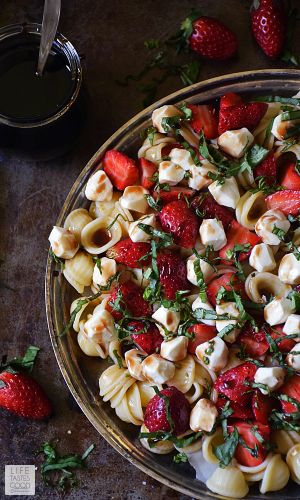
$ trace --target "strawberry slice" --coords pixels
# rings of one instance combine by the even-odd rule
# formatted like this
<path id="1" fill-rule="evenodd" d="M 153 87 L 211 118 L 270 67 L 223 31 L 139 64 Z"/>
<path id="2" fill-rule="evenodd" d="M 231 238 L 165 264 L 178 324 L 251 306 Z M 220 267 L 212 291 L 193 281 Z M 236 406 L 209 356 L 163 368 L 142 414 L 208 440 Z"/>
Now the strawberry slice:
<path id="1" fill-rule="evenodd" d="M 230 401 L 230 407 L 233 411 L 233 412 L 230 416 L 230 418 L 237 418 L 245 420 L 252 419 L 253 419 L 253 414 L 252 409 L 249 405 L 245 406 L 241 406 L 241 405 L 233 401 Z M 224 398 L 219 397 L 217 401 L 216 402 L 216 407 L 217 407 L 219 411 L 221 411 L 229 400 Z"/>
<path id="2" fill-rule="evenodd" d="M 228 426 L 228 432 L 231 434 L 236 427 L 240 437 L 243 441 L 238 444 L 235 451 L 235 459 L 242 465 L 250 467 L 254 467 L 260 464 L 265 460 L 267 453 L 267 446 L 266 446 L 270 439 L 270 430 L 269 426 L 255 421 L 248 423 L 241 421 L 237 421 Z M 250 447 L 253 451 L 252 455 L 249 449 Z M 262 440 L 265 444 L 261 444 Z"/>
<path id="3" fill-rule="evenodd" d="M 277 406 L 277 400 L 266 395 L 262 394 L 260 390 L 256 390 L 253 395 L 252 400 L 252 408 L 255 419 L 259 422 L 263 424 L 268 424 L 269 418 L 273 409 Z"/>
<path id="4" fill-rule="evenodd" d="M 220 102 L 220 109 L 224 109 L 233 106 L 238 105 L 242 103 L 242 99 L 238 94 L 234 93 L 228 93 L 221 97 Z"/>
<path id="5" fill-rule="evenodd" d="M 158 195 L 158 191 L 153 191 L 152 195 L 155 200 L 159 199 L 160 198 L 163 204 L 164 205 L 165 205 L 173 201 L 175 201 L 179 199 L 183 199 L 184 200 L 185 198 L 189 199 L 193 197 L 195 193 L 195 190 L 186 187 L 180 186 L 173 186 L 175 187 L 170 187 L 170 191 L 165 191 L 161 190 Z"/>
<path id="6" fill-rule="evenodd" d="M 138 181 L 139 176 L 139 172 L 138 168 L 133 160 L 124 154 L 116 150 L 108 150 L 105 155 L 103 161 L 103 167 L 105 172 L 108 176 L 115 187 L 119 190 L 123 190 L 128 186 L 136 184 Z"/>
<path id="7" fill-rule="evenodd" d="M 208 139 L 215 139 L 218 135 L 218 123 L 216 115 L 216 111 L 212 105 L 198 105 L 188 104 L 187 107 L 192 110 L 193 114 L 190 124 L 193 129 L 196 133 L 200 133 L 203 129 L 204 136 Z"/>
<path id="8" fill-rule="evenodd" d="M 226 254 L 227 251 L 233 249 L 235 245 L 239 244 L 242 245 L 250 244 L 251 248 L 250 248 L 249 252 L 244 252 L 240 253 L 239 257 L 239 261 L 242 261 L 248 258 L 252 248 L 261 241 L 261 238 L 254 233 L 249 230 L 238 223 L 237 221 L 233 220 L 230 225 L 229 229 L 227 233 L 227 243 L 219 252 L 219 256 L 223 259 L 228 263 L 229 260 Z"/>
<path id="9" fill-rule="evenodd" d="M 150 263 L 150 256 L 148 256 L 151 249 L 150 244 L 145 242 L 134 242 L 129 238 L 117 242 L 114 246 L 113 246 L 107 250 L 106 254 L 108 258 L 115 259 L 117 263 L 125 265 L 132 268 L 143 267 Z"/>
<path id="10" fill-rule="evenodd" d="M 288 396 L 294 399 L 300 404 L 300 376 L 298 375 L 293 375 L 286 383 L 284 386 L 282 386 L 279 392 Z M 286 401 L 281 401 L 282 408 L 285 413 L 291 413 L 298 412 L 300 408 L 297 408 L 297 406 L 290 402 Z"/>
<path id="11" fill-rule="evenodd" d="M 162 286 L 165 297 L 170 300 L 174 300 L 176 297 L 176 292 L 185 290 L 189 290 L 191 286 L 187 279 L 186 263 L 182 257 L 177 253 L 171 251 L 167 251 L 164 253 L 160 252 L 157 256 L 157 265 L 160 277 L 160 282 Z"/>
<path id="12" fill-rule="evenodd" d="M 277 344 L 277 345 L 279 349 L 282 353 L 288 353 L 296 344 L 295 340 L 291 338 L 286 338 L 288 339 L 284 339 L 278 343 Z M 274 339 L 276 339 L 280 337 L 284 337 L 286 335 L 283 331 L 283 326 L 285 325 L 277 325 L 271 328 L 268 324 L 267 326 L 270 336 Z"/>
<path id="13" fill-rule="evenodd" d="M 176 148 L 177 149 L 184 149 L 183 145 L 179 143 L 175 143 L 171 142 L 170 143 L 166 143 L 166 145 L 162 148 L 161 155 L 163 157 L 168 157 L 171 151 Z"/>
<path id="14" fill-rule="evenodd" d="M 194 339 L 189 340 L 188 347 L 188 352 L 192 354 L 194 354 L 197 347 L 201 344 L 210 340 L 216 336 L 217 334 L 215 327 L 213 326 L 202 324 L 195 324 L 188 328 L 187 331 L 188 333 L 192 333 L 196 336 L 195 337 Z"/>
<path id="15" fill-rule="evenodd" d="M 280 171 L 281 175 L 280 180 L 280 184 L 286 188 L 286 189 L 293 190 L 300 190 L 300 176 L 297 172 L 295 166 L 296 168 L 296 162 L 295 160 L 291 160 L 280 166 Z"/>
<path id="16" fill-rule="evenodd" d="M 216 304 L 216 298 L 219 291 L 222 286 L 226 290 L 231 291 L 232 288 L 243 296 L 245 296 L 245 292 L 243 283 L 239 281 L 234 272 L 228 272 L 210 282 L 207 287 L 207 296 L 210 303 L 215 306 Z"/>
<path id="17" fill-rule="evenodd" d="M 148 325 L 144 322 L 139 320 L 134 320 L 128 323 L 128 328 L 133 330 L 131 337 L 137 346 L 148 354 L 152 354 L 160 351 L 160 347 L 163 340 L 163 338 L 158 329 L 156 325 L 152 323 Z M 145 333 L 133 333 L 136 332 L 140 332 L 146 329 Z"/>
<path id="18" fill-rule="evenodd" d="M 197 237 L 199 233 L 200 220 L 188 206 L 185 200 L 179 200 L 173 201 L 163 207 L 159 214 L 160 222 L 163 230 L 173 235 L 175 243 L 185 248 L 193 248 L 195 245 Z"/>
<path id="19" fill-rule="evenodd" d="M 143 295 L 143 290 L 137 285 L 133 281 L 128 281 L 128 282 L 121 284 L 117 289 L 113 291 L 108 302 L 107 301 L 106 309 L 111 313 L 115 320 L 120 320 L 124 316 L 124 312 L 128 311 L 134 316 L 143 316 L 147 317 L 152 315 L 152 308 L 150 304 L 144 300 Z"/>
<path id="20" fill-rule="evenodd" d="M 252 391 L 250 383 L 254 382 L 254 377 L 258 367 L 254 363 L 246 362 L 228 370 L 220 375 L 215 382 L 214 387 L 218 393 L 222 394 L 232 401 L 234 401 L 241 405 L 247 404 L 251 398 Z"/>
<path id="21" fill-rule="evenodd" d="M 268 107 L 267 103 L 259 102 L 254 102 L 250 103 L 244 103 L 220 109 L 219 118 L 218 131 L 219 135 L 220 135 L 228 130 L 232 130 L 239 129 L 245 127 L 249 130 L 254 130 L 259 123 L 266 112 Z"/>
<path id="22" fill-rule="evenodd" d="M 157 171 L 157 165 L 150 161 L 144 158 L 139 158 L 138 168 L 139 166 L 141 184 L 144 188 L 149 189 L 150 189 L 155 186 L 155 182 L 156 181 L 152 180 L 153 176 Z"/>
<path id="23" fill-rule="evenodd" d="M 298 215 L 300 211 L 300 190 L 288 189 L 282 191 L 278 191 L 266 197 L 267 208 L 275 210 L 277 209 L 282 211 L 286 215 L 290 214 L 293 215 Z"/>
<path id="24" fill-rule="evenodd" d="M 244 327 L 238 339 L 242 346 L 244 346 L 246 351 L 248 355 L 254 358 L 260 357 L 267 352 L 269 348 L 269 344 L 267 341 L 264 331 L 262 330 L 255 332 L 251 324 L 247 322 Z"/>
<path id="25" fill-rule="evenodd" d="M 191 207 L 196 210 L 197 208 L 203 215 L 204 219 L 216 218 L 220 220 L 223 224 L 225 231 L 230 224 L 234 219 L 234 213 L 229 210 L 229 209 L 218 204 L 214 199 L 209 193 L 202 193 L 202 194 L 194 198 L 191 203 Z"/>
<path id="26" fill-rule="evenodd" d="M 254 177 L 256 178 L 260 176 L 263 176 L 266 183 L 267 184 L 271 186 L 276 182 L 277 174 L 277 165 L 275 157 L 273 152 L 270 152 L 266 158 L 254 169 Z"/>

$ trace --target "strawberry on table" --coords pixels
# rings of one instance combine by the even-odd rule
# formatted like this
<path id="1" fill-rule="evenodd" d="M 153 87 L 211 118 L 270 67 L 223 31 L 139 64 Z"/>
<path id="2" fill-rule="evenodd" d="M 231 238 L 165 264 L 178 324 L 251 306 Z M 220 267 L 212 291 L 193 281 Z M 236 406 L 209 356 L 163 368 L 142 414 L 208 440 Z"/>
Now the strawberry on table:
<path id="1" fill-rule="evenodd" d="M 189 334 L 193 333 L 195 337 L 194 338 L 189 340 L 188 347 L 188 352 L 195 355 L 195 351 L 198 346 L 199 345 L 208 341 L 215 337 L 217 334 L 216 328 L 213 326 L 203 324 L 201 323 L 190 326 L 187 330 Z"/>
<path id="2" fill-rule="evenodd" d="M 250 467 L 254 467 L 262 463 L 266 457 L 268 444 L 270 439 L 270 430 L 269 426 L 255 421 L 248 423 L 241 421 L 237 421 L 228 426 L 228 431 L 230 435 L 236 427 L 239 435 L 240 441 L 236 448 L 234 457 L 242 465 Z"/>
<path id="3" fill-rule="evenodd" d="M 252 389 L 250 384 L 254 382 L 254 377 L 258 367 L 253 362 L 246 362 L 242 364 L 230 369 L 218 376 L 214 386 L 218 393 L 224 395 L 230 400 L 242 405 L 247 404 L 251 398 Z"/>
<path id="4" fill-rule="evenodd" d="M 128 328 L 132 329 L 133 333 L 130 335 L 132 339 L 138 347 L 144 351 L 149 355 L 160 351 L 160 347 L 162 342 L 163 342 L 163 338 L 155 324 L 148 324 L 142 321 L 138 320 L 134 320 L 128 323 Z M 138 332 L 146 330 L 145 333 L 135 333 L 133 332 Z"/>
<path id="5" fill-rule="evenodd" d="M 200 220 L 194 213 L 192 209 L 188 207 L 186 201 L 182 199 L 171 202 L 164 206 L 159 215 L 160 222 L 164 231 L 171 233 L 174 237 L 175 243 L 185 248 L 194 248 L 199 232 Z"/>
<path id="6" fill-rule="evenodd" d="M 170 188 L 168 191 L 160 190 L 159 194 L 157 191 L 153 191 L 152 195 L 155 200 L 160 199 L 163 205 L 165 205 L 173 201 L 177 201 L 179 199 L 183 200 L 192 198 L 195 194 L 195 190 L 182 186 L 175 186 Z"/>
<path id="7" fill-rule="evenodd" d="M 149 303 L 144 300 L 143 295 L 143 290 L 137 285 L 133 281 L 129 281 L 120 285 L 113 291 L 107 304 L 106 309 L 111 313 L 115 320 L 119 320 L 124 316 L 124 311 L 128 311 L 134 316 L 144 316 L 146 317 L 152 315 L 152 308 Z"/>
<path id="8" fill-rule="evenodd" d="M 150 261 L 150 257 L 146 255 L 148 255 L 151 249 L 150 244 L 145 242 L 134 242 L 129 238 L 117 242 L 114 246 L 113 246 L 107 250 L 106 254 L 110 259 L 115 259 L 117 263 L 125 265 L 132 268 L 144 267 L 148 265 Z M 147 256 L 147 258 L 143 257 Z"/>
<path id="9" fill-rule="evenodd" d="M 141 185 L 146 189 L 150 189 L 154 187 L 155 183 L 154 179 L 153 181 L 153 176 L 157 171 L 158 170 L 157 165 L 150 161 L 145 158 L 140 158 L 138 163 L 140 174 Z"/>
<path id="10" fill-rule="evenodd" d="M 133 160 L 126 155 L 116 150 L 110 150 L 105 153 L 103 161 L 103 167 L 105 172 L 108 176 L 115 187 L 119 190 L 123 190 L 127 187 L 131 185 L 135 185 L 138 181 L 139 176 L 139 172 L 138 168 Z"/>
<path id="11" fill-rule="evenodd" d="M 300 190 L 300 176 L 296 169 L 296 163 L 297 165 L 296 159 L 294 160 L 290 160 L 281 165 L 280 166 L 280 184 L 285 188 L 289 190 Z"/>
<path id="12" fill-rule="evenodd" d="M 191 207 L 196 210 L 197 208 L 204 219 L 210 219 L 216 218 L 221 221 L 225 230 L 226 230 L 230 224 L 234 219 L 234 213 L 227 208 L 219 205 L 209 193 L 203 193 L 193 199 L 191 203 Z"/>
<path id="13" fill-rule="evenodd" d="M 171 431 L 171 423 L 173 427 L 173 434 L 177 436 L 185 432 L 189 429 L 190 405 L 183 393 L 174 387 L 170 387 L 161 391 L 160 394 L 156 394 L 149 402 L 146 407 L 144 418 L 144 423 L 149 432 L 164 431 L 166 432 Z M 169 403 L 167 412 L 166 403 L 166 397 Z"/>
<path id="14" fill-rule="evenodd" d="M 187 107 L 192 110 L 193 115 L 189 123 L 195 132 L 199 133 L 203 130 L 204 136 L 208 139 L 215 139 L 218 135 L 218 121 L 216 115 L 216 110 L 210 105 L 198 105 L 188 104 Z"/>
<path id="15" fill-rule="evenodd" d="M 254 178 L 258 177 L 263 176 L 266 183 L 267 184 L 271 186 L 276 182 L 277 174 L 277 165 L 275 157 L 273 152 L 270 152 L 266 158 L 254 169 Z M 300 181 L 299 184 L 300 186 Z"/>
<path id="16" fill-rule="evenodd" d="M 243 283 L 239 280 L 234 272 L 227 272 L 218 278 L 214 279 L 208 284 L 206 292 L 209 302 L 214 306 L 216 305 L 216 301 L 217 295 L 221 287 L 225 287 L 225 290 L 231 291 L 232 288 L 243 296 L 245 296 L 245 292 Z"/>
<path id="17" fill-rule="evenodd" d="M 191 286 L 187 279 L 187 275 L 186 264 L 182 257 L 177 253 L 169 251 L 164 253 L 159 253 L 157 257 L 157 264 L 160 278 L 160 282 L 162 286 L 164 295 L 168 299 L 173 301 L 176 297 L 176 292 L 185 290 L 189 290 Z"/>
<path id="18" fill-rule="evenodd" d="M 294 399 L 300 406 L 300 376 L 297 374 L 295 374 L 286 382 L 284 386 L 281 387 L 279 393 L 287 396 Z M 281 404 L 284 412 L 289 413 L 299 412 L 299 407 L 291 402 L 281 400 Z"/>
<path id="19" fill-rule="evenodd" d="M 285 215 L 291 214 L 292 215 L 298 215 L 300 212 L 300 190 L 286 189 L 288 190 L 278 191 L 266 197 L 266 202 L 268 210 L 269 209 L 277 210 L 281 210 Z"/>
<path id="20" fill-rule="evenodd" d="M 228 130 L 240 129 L 244 127 L 251 131 L 255 129 L 266 112 L 268 107 L 267 103 L 261 102 L 252 102 L 248 103 L 243 103 L 227 107 L 220 108 L 219 117 L 218 131 L 220 135 Z"/>
<path id="21" fill-rule="evenodd" d="M 233 220 L 230 225 L 229 229 L 227 232 L 227 243 L 219 252 L 219 256 L 223 259 L 228 262 L 229 260 L 226 254 L 228 251 L 233 249 L 235 245 L 245 245 L 249 244 L 250 248 L 249 252 L 241 252 L 239 256 L 239 262 L 247 259 L 252 248 L 261 241 L 261 238 L 253 232 L 241 225 L 235 220 Z"/>
<path id="22" fill-rule="evenodd" d="M 282 52 L 285 40 L 287 24 L 286 14 L 285 13 L 283 4 L 281 0 L 254 0 L 251 12 L 251 26 L 252 32 L 257 42 L 263 51 L 268 57 L 275 58 L 280 56 Z"/>

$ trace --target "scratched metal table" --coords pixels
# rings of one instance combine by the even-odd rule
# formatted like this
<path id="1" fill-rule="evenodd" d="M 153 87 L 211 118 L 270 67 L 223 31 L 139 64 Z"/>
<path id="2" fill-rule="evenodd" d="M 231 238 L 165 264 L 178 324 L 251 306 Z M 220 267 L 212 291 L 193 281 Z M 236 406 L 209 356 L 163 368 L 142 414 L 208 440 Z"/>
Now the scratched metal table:
<path id="1" fill-rule="evenodd" d="M 30 343 L 42 348 L 34 373 L 52 399 L 56 414 L 46 423 L 31 422 L 1 412 L 0 438 L 1 442 L 0 465 L 0 497 L 4 497 L 4 464 L 39 464 L 34 454 L 44 441 L 59 437 L 61 451 L 82 453 L 90 443 L 96 443 L 96 449 L 90 457 L 88 471 L 79 471 L 80 485 L 67 496 L 71 499 L 126 499 L 131 500 L 159 498 L 183 499 L 187 497 L 165 487 L 141 472 L 116 453 L 98 434 L 73 401 L 57 366 L 48 335 L 44 304 L 44 273 L 48 244 L 47 237 L 71 186 L 82 168 L 100 144 L 141 108 L 141 95 L 134 84 L 125 89 L 115 82 L 129 73 L 139 72 L 144 64 L 145 52 L 143 41 L 150 38 L 160 38 L 176 32 L 179 23 L 196 5 L 205 14 L 219 17 L 232 27 L 239 39 L 240 55 L 234 60 L 220 64 L 204 63 L 200 75 L 201 79 L 235 71 L 284 66 L 284 63 L 268 61 L 253 42 L 248 29 L 248 12 L 251 1 L 229 0 L 225 1 L 177 0 L 168 3 L 157 0 L 74 0 L 63 2 L 62 15 L 59 30 L 73 42 L 83 58 L 84 79 L 89 98 L 89 108 L 83 132 L 72 151 L 63 157 L 52 161 L 26 161 L 0 153 L 0 256 L 2 264 L 0 270 L 0 324 L 1 352 L 11 356 L 23 353 Z M 42 0 L 1 0 L 0 25 L 23 21 L 40 22 L 42 15 Z M 60 494 L 45 486 L 37 472 L 36 485 L 36 498 L 47 499 L 59 498 Z M 180 88 L 181 83 L 177 77 L 173 77 L 162 83 L 157 98 Z M 300 26 L 294 44 L 296 55 L 300 56 Z"/>

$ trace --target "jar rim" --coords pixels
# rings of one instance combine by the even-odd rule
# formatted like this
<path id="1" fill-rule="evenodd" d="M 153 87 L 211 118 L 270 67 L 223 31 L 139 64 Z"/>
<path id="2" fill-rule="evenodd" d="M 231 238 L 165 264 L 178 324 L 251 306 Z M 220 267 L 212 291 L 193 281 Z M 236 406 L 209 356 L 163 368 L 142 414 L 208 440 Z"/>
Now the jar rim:
<path id="1" fill-rule="evenodd" d="M 33 128 L 45 126 L 53 123 L 63 116 L 72 107 L 78 96 L 81 87 L 82 79 L 82 69 L 79 55 L 72 43 L 63 35 L 61 33 L 57 32 L 53 43 L 56 50 L 65 56 L 70 66 L 70 69 L 74 83 L 74 87 L 71 95 L 66 103 L 57 111 L 54 114 L 42 119 L 32 120 L 12 119 L 0 113 L 0 124 L 18 128 Z M 6 26 L 0 27 L 0 43 L 9 38 L 16 37 L 25 33 L 40 38 L 41 34 L 41 24 L 35 23 L 24 23 L 20 24 L 11 24 Z"/>

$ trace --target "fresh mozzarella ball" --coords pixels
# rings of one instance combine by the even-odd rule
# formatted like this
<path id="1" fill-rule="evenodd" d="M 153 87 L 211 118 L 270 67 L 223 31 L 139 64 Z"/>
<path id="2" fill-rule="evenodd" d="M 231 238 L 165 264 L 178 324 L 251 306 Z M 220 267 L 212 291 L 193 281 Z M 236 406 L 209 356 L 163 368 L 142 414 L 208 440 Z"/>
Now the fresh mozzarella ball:
<path id="1" fill-rule="evenodd" d="M 225 132 L 218 137 L 218 144 L 220 148 L 231 156 L 235 158 L 241 158 L 244 154 L 247 148 L 253 143 L 254 139 L 253 135 L 251 133 L 246 127 L 240 129 L 234 130 L 229 130 Z"/>
<path id="2" fill-rule="evenodd" d="M 70 231 L 66 229 L 56 226 L 54 226 L 48 238 L 53 252 L 57 257 L 65 259 L 70 259 L 74 257 L 79 248 L 79 245 L 74 234 Z"/>
<path id="3" fill-rule="evenodd" d="M 297 371 L 300 371 L 300 351 L 299 347 L 295 346 L 288 354 L 286 358 L 286 362 L 289 366 L 293 368 Z"/>
<path id="4" fill-rule="evenodd" d="M 188 180 L 189 187 L 196 190 L 200 190 L 210 185 L 214 181 L 209 177 L 208 172 L 217 173 L 216 167 L 206 160 L 201 160 L 201 165 L 193 165 L 189 170 L 191 176 Z"/>
<path id="5" fill-rule="evenodd" d="M 296 259 L 295 255 L 291 253 L 284 255 L 280 263 L 278 270 L 278 276 L 280 280 L 284 283 L 293 284 L 300 284 L 300 261 Z"/>
<path id="6" fill-rule="evenodd" d="M 257 235 L 261 237 L 264 243 L 271 245 L 275 245 L 279 244 L 281 240 L 279 239 L 277 235 L 272 232 L 275 226 L 280 229 L 287 233 L 290 227 L 290 223 L 285 216 L 280 210 L 267 210 L 258 220 L 255 226 L 255 231 Z"/>
<path id="7" fill-rule="evenodd" d="M 211 340 L 202 344 L 197 347 L 195 353 L 198 359 L 204 363 L 207 367 L 209 369 L 215 372 L 218 372 L 223 369 L 226 365 L 228 360 L 229 352 L 227 347 L 224 341 L 220 337 L 216 336 Z"/>
<path id="8" fill-rule="evenodd" d="M 148 356 L 143 360 L 142 365 L 142 373 L 145 378 L 150 382 L 158 384 L 165 384 L 168 380 L 172 379 L 175 373 L 175 365 L 171 362 L 162 358 L 162 357 L 157 354 L 153 354 Z"/>
<path id="9" fill-rule="evenodd" d="M 100 260 L 100 268 L 96 263 L 95 265 L 93 273 L 93 284 L 96 285 L 105 286 L 110 278 L 116 274 L 117 270 L 117 265 L 115 260 L 106 257 L 102 257 Z"/>
<path id="10" fill-rule="evenodd" d="M 271 271 L 276 268 L 276 264 L 273 253 L 272 249 L 265 243 L 261 243 L 254 246 L 252 249 L 249 259 L 249 264 L 255 269 L 259 272 Z"/>
<path id="11" fill-rule="evenodd" d="M 159 165 L 159 170 L 158 168 L 159 176 L 159 183 L 167 183 L 172 186 L 174 186 L 183 180 L 185 172 L 183 168 L 176 164 L 171 161 L 162 161 Z"/>
<path id="12" fill-rule="evenodd" d="M 216 311 L 218 315 L 222 315 L 226 314 L 234 318 L 239 318 L 240 314 L 235 302 L 224 302 L 224 303 L 216 305 Z M 226 320 L 216 320 L 216 328 L 218 332 L 229 325 L 237 325 L 238 321 L 233 319 Z M 240 332 L 240 328 L 234 328 L 233 330 L 223 337 L 222 337 L 225 341 L 230 343 L 234 343 L 238 336 Z"/>
<path id="13" fill-rule="evenodd" d="M 267 304 L 264 309 L 264 318 L 267 323 L 271 326 L 278 325 L 285 322 L 290 314 L 296 312 L 292 305 L 292 301 L 287 298 L 281 297 L 283 298 L 275 297 L 272 301 Z"/>
<path id="14" fill-rule="evenodd" d="M 99 170 L 93 174 L 89 179 L 87 183 L 85 191 L 85 195 L 88 200 L 101 202 L 104 201 L 111 201 L 113 194 L 113 186 L 110 180 L 106 174 L 103 170 Z"/>
<path id="15" fill-rule="evenodd" d="M 188 338 L 184 336 L 179 336 L 167 341 L 163 341 L 161 345 L 160 351 L 160 355 L 165 359 L 172 361 L 181 361 L 186 357 L 187 353 L 188 342 Z"/>
<path id="16" fill-rule="evenodd" d="M 161 133 L 166 133 L 165 129 L 163 127 L 162 122 L 163 118 L 166 118 L 174 116 L 182 116 L 182 112 L 176 107 L 173 105 L 165 105 L 161 107 L 154 110 L 152 114 L 152 122 L 154 127 Z"/>
<path id="17" fill-rule="evenodd" d="M 138 227 L 140 223 L 150 226 L 153 228 L 157 227 L 156 226 L 156 219 L 154 214 L 153 214 L 146 216 L 139 219 L 135 221 L 130 223 L 129 226 L 128 232 L 130 239 L 134 242 L 146 242 L 150 240 L 151 239 L 151 235 L 147 233 L 142 229 Z"/>
<path id="18" fill-rule="evenodd" d="M 145 196 L 149 194 L 149 191 L 141 186 L 129 186 L 125 188 L 122 196 L 119 201 L 119 202 L 123 208 L 141 213 L 146 213 L 148 209 L 148 204 Z"/>
<path id="19" fill-rule="evenodd" d="M 209 399 L 201 398 L 196 404 L 192 410 L 190 416 L 190 427 L 193 431 L 197 432 L 201 431 L 210 432 L 213 428 L 215 424 L 218 414 L 217 408 L 215 406 Z"/>
<path id="20" fill-rule="evenodd" d="M 197 309 L 204 309 L 208 311 L 214 311 L 214 309 L 210 303 L 208 302 L 202 302 L 201 298 L 199 297 L 197 297 L 195 301 L 192 304 L 192 310 L 194 311 Z M 203 319 L 201 319 L 201 322 L 207 325 L 214 326 L 216 322 L 215 320 Z"/>
<path id="21" fill-rule="evenodd" d="M 147 357 L 146 353 L 137 349 L 131 349 L 125 353 L 125 362 L 129 372 L 132 377 L 136 379 L 141 381 L 145 381 L 145 378 L 142 372 L 142 362 L 145 357 Z"/>
<path id="22" fill-rule="evenodd" d="M 194 267 L 194 263 L 198 258 L 193 253 L 187 260 L 187 278 L 193 285 L 197 286 L 197 279 Z M 208 263 L 202 259 L 199 259 L 199 261 L 200 269 L 203 275 L 203 278 L 205 282 L 209 280 L 213 275 L 214 274 L 214 270 L 212 266 Z"/>
<path id="23" fill-rule="evenodd" d="M 169 156 L 171 160 L 174 164 L 178 165 L 183 169 L 186 171 L 191 169 L 195 165 L 191 155 L 188 150 L 183 149 L 175 148 L 170 151 Z"/>
<path id="24" fill-rule="evenodd" d="M 208 188 L 214 199 L 221 205 L 235 209 L 239 201 L 240 197 L 239 189 L 236 181 L 234 177 L 226 178 L 224 182 L 225 183 L 221 184 L 217 181 L 214 181 Z"/>
<path id="25" fill-rule="evenodd" d="M 173 332 L 174 333 L 177 329 L 180 322 L 180 313 L 175 311 L 170 310 L 164 307 L 165 306 L 160 306 L 151 317 L 154 319 L 162 325 L 169 331 Z M 162 329 L 161 328 L 161 332 L 164 336 L 164 333 Z"/>
<path id="26" fill-rule="evenodd" d="M 213 246 L 214 250 L 218 251 L 226 245 L 227 241 L 226 235 L 223 226 L 222 222 L 216 219 L 204 219 L 200 227 L 199 231 L 201 239 L 202 244 L 206 246 L 211 245 Z"/>
<path id="27" fill-rule="evenodd" d="M 293 339 L 297 342 L 299 342 L 300 340 L 300 315 L 296 314 L 291 314 L 287 318 L 283 328 L 283 332 L 287 335 L 294 334 L 299 334 L 299 338 L 297 338 Z"/>
<path id="28" fill-rule="evenodd" d="M 259 384 L 263 384 L 267 386 L 270 392 L 274 391 L 283 385 L 284 381 L 285 374 L 285 370 L 281 367 L 259 367 L 256 372 L 254 379 L 255 383 Z M 267 395 L 269 391 L 259 387 L 259 391 L 263 392 L 261 393 Z"/>

